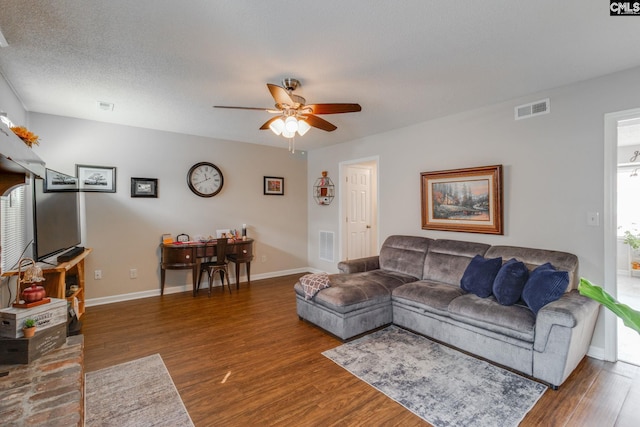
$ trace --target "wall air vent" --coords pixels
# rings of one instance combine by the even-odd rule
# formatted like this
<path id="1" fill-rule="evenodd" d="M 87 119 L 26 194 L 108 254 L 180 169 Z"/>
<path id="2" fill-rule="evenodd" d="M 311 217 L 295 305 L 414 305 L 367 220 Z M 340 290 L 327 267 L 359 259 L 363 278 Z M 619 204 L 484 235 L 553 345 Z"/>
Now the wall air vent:
<path id="1" fill-rule="evenodd" d="M 327 231 L 319 231 L 319 259 L 330 262 L 334 262 L 334 233 Z"/>
<path id="2" fill-rule="evenodd" d="M 533 117 L 539 115 L 546 114 L 550 112 L 550 101 L 548 98 L 546 99 L 522 105 L 515 107 L 515 120 Z"/>
<path id="3" fill-rule="evenodd" d="M 113 111 L 114 109 L 114 104 L 109 102 L 101 101 L 97 101 L 97 106 L 99 110 L 104 111 Z"/>

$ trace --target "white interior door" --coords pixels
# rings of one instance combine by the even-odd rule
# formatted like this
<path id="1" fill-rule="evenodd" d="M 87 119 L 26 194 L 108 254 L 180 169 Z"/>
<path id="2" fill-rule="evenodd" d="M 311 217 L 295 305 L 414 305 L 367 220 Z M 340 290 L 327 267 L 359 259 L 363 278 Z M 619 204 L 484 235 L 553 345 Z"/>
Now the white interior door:
<path id="1" fill-rule="evenodd" d="M 345 190 L 346 198 L 346 259 L 354 259 L 371 256 L 375 253 L 375 248 L 373 248 L 373 231 L 374 225 L 372 212 L 373 208 L 372 203 L 372 167 L 359 165 L 351 165 L 346 168 Z"/>

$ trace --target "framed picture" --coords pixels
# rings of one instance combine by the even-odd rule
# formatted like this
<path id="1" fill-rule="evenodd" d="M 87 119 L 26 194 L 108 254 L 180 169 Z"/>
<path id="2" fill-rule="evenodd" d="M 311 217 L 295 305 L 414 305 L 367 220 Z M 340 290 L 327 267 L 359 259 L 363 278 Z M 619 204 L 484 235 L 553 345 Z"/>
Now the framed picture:
<path id="1" fill-rule="evenodd" d="M 284 177 L 274 177 L 264 176 L 264 195 L 284 195 Z"/>
<path id="2" fill-rule="evenodd" d="M 503 188 L 502 165 L 489 166 L 421 173 L 422 219 L 422 229 L 453 231 L 492 234 L 503 234 Z"/>
<path id="3" fill-rule="evenodd" d="M 89 192 L 116 192 L 116 168 L 113 167 L 82 165 L 76 165 L 76 174 L 78 179 L 80 191 Z"/>
<path id="4" fill-rule="evenodd" d="M 69 192 L 78 191 L 78 178 L 50 169 L 46 169 L 45 172 L 44 188 L 44 192 Z"/>
<path id="5" fill-rule="evenodd" d="M 131 197 L 139 197 L 158 198 L 158 179 L 152 178 L 131 178 Z"/>

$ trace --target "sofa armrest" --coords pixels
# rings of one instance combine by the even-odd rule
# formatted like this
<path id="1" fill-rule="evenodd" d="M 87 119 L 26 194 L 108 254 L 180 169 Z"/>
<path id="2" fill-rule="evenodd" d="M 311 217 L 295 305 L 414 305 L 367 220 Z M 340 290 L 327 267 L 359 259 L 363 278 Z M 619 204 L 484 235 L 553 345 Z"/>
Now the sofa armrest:
<path id="1" fill-rule="evenodd" d="M 338 263 L 338 268 L 341 273 L 353 273 L 369 271 L 379 269 L 379 256 L 373 256 L 369 257 L 350 260 L 346 261 L 342 261 Z"/>
<path id="2" fill-rule="evenodd" d="M 560 326 L 568 328 L 574 328 L 582 324 L 592 317 L 594 312 L 598 311 L 599 304 L 595 301 L 579 294 L 576 289 L 566 293 L 559 299 L 544 306 L 538 313 L 536 320 L 534 350 L 544 352 L 548 341 L 549 335 L 553 326 Z"/>

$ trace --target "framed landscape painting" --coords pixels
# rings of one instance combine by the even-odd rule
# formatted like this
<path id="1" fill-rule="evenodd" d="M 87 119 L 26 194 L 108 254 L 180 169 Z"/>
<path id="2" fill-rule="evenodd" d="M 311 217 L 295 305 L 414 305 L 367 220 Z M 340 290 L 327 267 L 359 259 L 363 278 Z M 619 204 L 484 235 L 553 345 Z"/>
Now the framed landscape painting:
<path id="1" fill-rule="evenodd" d="M 264 195 L 284 195 L 284 178 L 280 177 L 264 176 Z"/>
<path id="2" fill-rule="evenodd" d="M 67 192 L 78 191 L 78 178 L 47 168 L 45 171 L 44 192 Z"/>
<path id="3" fill-rule="evenodd" d="M 492 234 L 503 234 L 503 186 L 502 165 L 489 166 L 421 173 L 421 189 L 422 229 L 466 232 Z"/>

